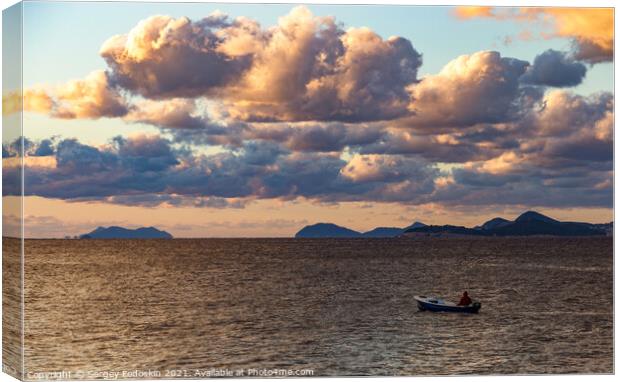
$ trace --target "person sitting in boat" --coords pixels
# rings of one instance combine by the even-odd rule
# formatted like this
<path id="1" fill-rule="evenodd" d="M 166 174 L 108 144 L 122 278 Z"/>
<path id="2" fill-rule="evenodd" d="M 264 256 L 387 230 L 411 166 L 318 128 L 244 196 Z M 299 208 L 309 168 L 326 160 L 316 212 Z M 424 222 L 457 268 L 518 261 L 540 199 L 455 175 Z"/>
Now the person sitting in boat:
<path id="1" fill-rule="evenodd" d="M 472 302 L 471 298 L 468 296 L 468 292 L 466 291 L 464 291 L 462 296 L 458 304 L 460 306 L 466 306 L 471 304 Z"/>

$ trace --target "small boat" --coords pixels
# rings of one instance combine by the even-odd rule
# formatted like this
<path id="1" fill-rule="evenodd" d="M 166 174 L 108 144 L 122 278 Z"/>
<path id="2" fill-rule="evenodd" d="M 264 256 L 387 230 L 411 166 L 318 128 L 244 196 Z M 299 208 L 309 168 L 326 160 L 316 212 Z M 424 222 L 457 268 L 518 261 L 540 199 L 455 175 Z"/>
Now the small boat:
<path id="1" fill-rule="evenodd" d="M 460 306 L 455 303 L 446 301 L 440 298 L 434 297 L 430 297 L 420 295 L 413 298 L 417 301 L 418 307 L 421 311 L 446 312 L 476 313 L 477 313 L 481 307 L 481 302 L 472 302 L 470 305 Z"/>

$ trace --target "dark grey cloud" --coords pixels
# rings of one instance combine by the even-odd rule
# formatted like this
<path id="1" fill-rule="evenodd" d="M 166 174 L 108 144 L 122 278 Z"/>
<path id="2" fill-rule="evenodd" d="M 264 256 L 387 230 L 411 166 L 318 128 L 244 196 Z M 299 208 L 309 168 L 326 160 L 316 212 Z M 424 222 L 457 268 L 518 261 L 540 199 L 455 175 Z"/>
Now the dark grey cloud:
<path id="1" fill-rule="evenodd" d="M 7 158 L 15 156 L 13 152 L 12 154 L 4 144 L 2 146 L 2 158 Z"/>
<path id="2" fill-rule="evenodd" d="M 22 149 L 27 143 L 21 136 L 10 142 L 3 142 L 2 146 L 3 154 L 3 158 L 7 158 L 19 156 L 24 150 Z"/>
<path id="3" fill-rule="evenodd" d="M 3 158 L 15 157 L 16 156 L 23 151 L 26 156 L 31 156 L 40 157 L 53 155 L 55 151 L 55 146 L 54 139 L 44 139 L 40 141 L 34 141 L 24 137 L 20 137 L 11 142 L 2 144 Z"/>
<path id="4" fill-rule="evenodd" d="M 55 150 L 53 141 L 50 139 L 43 139 L 37 144 L 36 148 L 32 154 L 30 155 L 35 156 L 50 156 L 54 154 Z"/>
<path id="5" fill-rule="evenodd" d="M 121 160 L 123 167 L 131 169 L 141 173 L 149 171 L 159 172 L 179 164 L 177 157 L 179 153 L 173 151 L 169 141 L 156 136 L 144 136 L 137 139 L 128 139 L 120 136 L 113 139 L 113 141 L 116 146 L 116 154 Z"/>
<path id="6" fill-rule="evenodd" d="M 518 205 L 564 207 L 610 207 L 613 203 L 613 105 L 605 94 L 588 98 L 557 93 L 550 95 L 551 99 L 546 109 L 538 113 L 533 128 L 522 128 L 522 134 L 514 134 L 520 141 L 520 147 L 505 151 L 502 155 L 487 161 L 474 162 L 463 168 L 457 168 L 452 171 L 454 182 L 447 187 L 436 192 L 433 198 L 440 202 L 455 205 Z M 566 124 L 552 136 L 542 130 L 549 126 L 544 122 L 558 113 L 566 115 Z M 571 119 L 571 113 L 578 113 L 581 117 Z M 588 112 L 587 117 L 582 116 L 583 112 Z"/>
<path id="7" fill-rule="evenodd" d="M 351 147 L 364 146 L 378 141 L 384 134 L 380 127 L 370 127 L 358 125 L 351 125 L 333 124 L 317 124 L 289 130 L 290 134 L 286 139 L 286 146 L 293 151 L 314 152 L 332 152 L 341 151 L 346 147 Z"/>
<path id="8" fill-rule="evenodd" d="M 579 134 L 563 140 L 549 142 L 546 148 L 545 154 L 553 158 L 565 158 L 580 161 L 609 162 L 613 162 L 613 143 L 609 141 L 598 139 L 594 135 Z"/>
<path id="9" fill-rule="evenodd" d="M 359 152 L 363 154 L 409 155 L 417 155 L 422 157 L 431 162 L 460 163 L 476 160 L 491 158 L 497 155 L 497 150 L 481 147 L 466 141 L 457 143 L 439 142 L 436 136 L 432 135 L 414 135 L 393 131 L 384 135 L 382 139 L 376 142 L 360 147 Z"/>
<path id="10" fill-rule="evenodd" d="M 572 178 L 570 187 L 558 183 L 559 177 L 550 182 L 541 183 L 539 179 L 531 179 L 521 178 L 520 181 L 513 181 L 500 186 L 491 186 L 486 183 L 477 186 L 473 184 L 457 184 L 436 193 L 433 197 L 433 201 L 449 206 L 466 206 L 470 207 L 505 206 L 555 207 L 559 208 L 574 207 L 594 207 L 609 208 L 613 203 L 613 190 L 612 186 L 601 188 L 597 187 L 597 183 L 593 182 L 589 183 L 577 182 Z M 596 178 L 600 178 L 602 185 L 609 176 L 601 175 Z"/>
<path id="11" fill-rule="evenodd" d="M 521 78 L 522 82 L 527 84 L 558 87 L 570 87 L 578 85 L 582 82 L 586 74 L 587 68 L 583 63 L 574 60 L 566 53 L 550 49 L 535 57 L 533 64 L 526 71 Z"/>
<path id="12" fill-rule="evenodd" d="M 302 197 L 326 201 L 359 200 L 414 200 L 431 191 L 437 171 L 422 159 L 396 159 L 381 163 L 387 168 L 375 169 L 391 176 L 379 178 L 343 176 L 342 170 L 348 163 L 337 155 L 314 153 L 294 153 L 275 143 L 261 141 L 249 142 L 239 149 L 206 156 L 195 156 L 188 150 L 176 147 L 169 140 L 156 136 L 136 136 L 128 138 L 116 137 L 106 146 L 96 147 L 83 144 L 73 138 L 58 141 L 54 152 L 55 166 L 30 165 L 26 157 L 25 194 L 75 201 L 96 200 L 112 203 L 141 205 L 149 207 L 164 203 L 175 206 L 205 206 L 221 208 L 227 207 L 240 208 L 246 202 L 230 199 L 293 198 Z M 7 181 L 17 176 L 17 167 L 4 169 L 3 177 Z M 7 182 L 4 189 L 6 195 L 17 195 L 20 190 Z M 403 183 L 401 192 L 389 191 L 391 182 Z"/>

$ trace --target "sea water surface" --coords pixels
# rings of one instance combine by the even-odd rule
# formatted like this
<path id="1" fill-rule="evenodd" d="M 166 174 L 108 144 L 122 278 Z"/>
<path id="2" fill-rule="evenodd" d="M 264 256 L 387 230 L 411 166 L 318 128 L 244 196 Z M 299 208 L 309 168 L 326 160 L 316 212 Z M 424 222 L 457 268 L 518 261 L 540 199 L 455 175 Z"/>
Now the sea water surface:
<path id="1" fill-rule="evenodd" d="M 609 238 L 529 238 L 415 239 L 257 239 L 143 240 L 25 240 L 25 371 L 33 380 L 47 372 L 72 371 L 71 378 L 104 378 L 109 374 L 92 372 L 159 371 L 162 377 L 196 377 L 206 370 L 311 370 L 311 376 L 566 373 L 613 373 L 613 240 Z M 416 294 L 439 295 L 456 301 L 464 289 L 483 304 L 478 315 L 419 312 L 413 298 Z"/>

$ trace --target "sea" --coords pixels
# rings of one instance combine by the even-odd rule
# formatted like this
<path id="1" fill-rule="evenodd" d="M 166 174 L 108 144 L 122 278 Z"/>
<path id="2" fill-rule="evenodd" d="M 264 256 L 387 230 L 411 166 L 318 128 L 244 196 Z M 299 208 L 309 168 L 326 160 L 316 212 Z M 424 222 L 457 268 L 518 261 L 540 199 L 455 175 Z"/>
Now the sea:
<path id="1" fill-rule="evenodd" d="M 613 239 L 609 237 L 578 238 L 526 237 L 512 238 L 293 239 L 64 240 L 25 240 L 24 370 L 26 379 L 105 379 L 316 376 L 394 376 L 613 373 Z M 464 290 L 483 306 L 478 314 L 419 312 L 414 295 L 438 296 L 456 302 Z"/>

